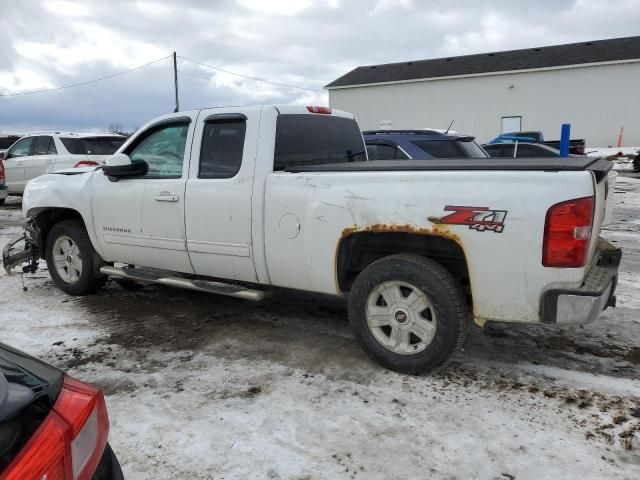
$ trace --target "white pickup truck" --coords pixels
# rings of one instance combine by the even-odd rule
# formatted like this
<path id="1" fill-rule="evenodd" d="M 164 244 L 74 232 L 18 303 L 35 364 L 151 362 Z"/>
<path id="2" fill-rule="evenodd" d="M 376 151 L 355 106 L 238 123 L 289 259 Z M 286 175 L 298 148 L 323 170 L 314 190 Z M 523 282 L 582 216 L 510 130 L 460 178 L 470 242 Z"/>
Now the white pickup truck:
<path id="1" fill-rule="evenodd" d="M 91 294 L 112 275 L 260 301 L 272 286 L 348 296 L 349 318 L 356 338 L 371 357 L 388 368 L 417 375 L 443 363 L 463 341 L 468 320 L 555 324 L 592 321 L 606 306 L 613 306 L 620 252 L 598 236 L 604 219 L 612 212 L 611 162 L 590 158 L 512 159 L 455 159 L 420 161 L 367 161 L 362 135 L 352 115 L 322 107 L 256 106 L 207 109 L 166 115 L 145 125 L 101 168 L 73 169 L 40 177 L 28 183 L 24 194 L 25 234 L 5 247 L 3 254 L 6 269 L 28 262 L 23 271 L 34 271 L 40 258 L 45 258 L 54 284 L 71 295 Z"/>

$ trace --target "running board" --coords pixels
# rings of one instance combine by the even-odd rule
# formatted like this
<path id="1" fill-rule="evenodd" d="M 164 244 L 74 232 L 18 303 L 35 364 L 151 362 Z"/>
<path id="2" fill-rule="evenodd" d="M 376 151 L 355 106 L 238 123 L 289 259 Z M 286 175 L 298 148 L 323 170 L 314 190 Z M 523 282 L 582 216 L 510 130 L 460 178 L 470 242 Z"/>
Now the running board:
<path id="1" fill-rule="evenodd" d="M 182 278 L 170 276 L 157 275 L 148 271 L 141 271 L 137 272 L 133 269 L 128 268 L 126 269 L 109 266 L 104 266 L 100 268 L 100 273 L 106 275 L 159 284 L 186 289 L 234 297 L 254 301 L 259 301 L 265 298 L 265 292 L 261 290 L 252 289 L 239 285 L 206 280 Z"/>

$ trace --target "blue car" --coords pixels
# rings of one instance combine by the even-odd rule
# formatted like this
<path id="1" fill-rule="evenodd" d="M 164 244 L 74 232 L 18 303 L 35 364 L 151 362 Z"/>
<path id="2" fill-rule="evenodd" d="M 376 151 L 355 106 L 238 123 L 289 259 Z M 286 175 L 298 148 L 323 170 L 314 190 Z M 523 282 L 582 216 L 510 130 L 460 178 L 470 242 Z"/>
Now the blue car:
<path id="1" fill-rule="evenodd" d="M 402 160 L 412 159 L 419 160 L 425 160 L 437 158 L 486 158 L 490 156 L 475 142 L 474 137 L 437 130 L 423 129 L 425 130 L 378 130 L 364 131 L 363 134 L 366 145 L 369 160 L 389 160 L 393 159 Z"/>

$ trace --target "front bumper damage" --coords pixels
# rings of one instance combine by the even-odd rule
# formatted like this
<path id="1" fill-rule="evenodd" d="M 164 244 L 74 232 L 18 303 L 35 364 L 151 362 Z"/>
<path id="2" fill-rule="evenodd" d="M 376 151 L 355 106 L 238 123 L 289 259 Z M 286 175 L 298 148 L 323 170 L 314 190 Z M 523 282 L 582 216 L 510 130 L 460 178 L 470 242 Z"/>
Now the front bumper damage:
<path id="1" fill-rule="evenodd" d="M 588 269 L 583 282 L 581 286 L 575 289 L 551 289 L 544 293 L 542 303 L 542 322 L 548 324 L 585 324 L 594 321 L 602 311 L 609 307 L 615 307 L 616 302 L 615 291 L 617 285 L 618 271 L 622 253 L 620 249 L 615 247 L 600 237 L 597 249 L 596 260 Z"/>
<path id="2" fill-rule="evenodd" d="M 21 271 L 24 273 L 35 273 L 38 267 L 38 261 L 41 256 L 40 241 L 40 230 L 33 219 L 28 219 L 24 225 L 24 230 L 22 234 L 14 238 L 3 248 L 2 257 L 5 271 L 10 274 L 16 266 L 23 265 Z"/>

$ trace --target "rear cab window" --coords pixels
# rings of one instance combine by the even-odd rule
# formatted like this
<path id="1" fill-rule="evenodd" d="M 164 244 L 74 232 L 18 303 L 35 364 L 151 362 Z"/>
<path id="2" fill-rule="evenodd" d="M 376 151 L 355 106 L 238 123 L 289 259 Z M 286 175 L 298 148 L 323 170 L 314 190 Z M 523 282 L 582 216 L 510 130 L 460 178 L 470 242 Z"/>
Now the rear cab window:
<path id="1" fill-rule="evenodd" d="M 277 119 L 274 161 L 274 171 L 278 171 L 294 166 L 300 166 L 363 161 L 367 161 L 366 149 L 360 129 L 354 119 L 336 116 L 311 114 L 280 114 Z"/>

